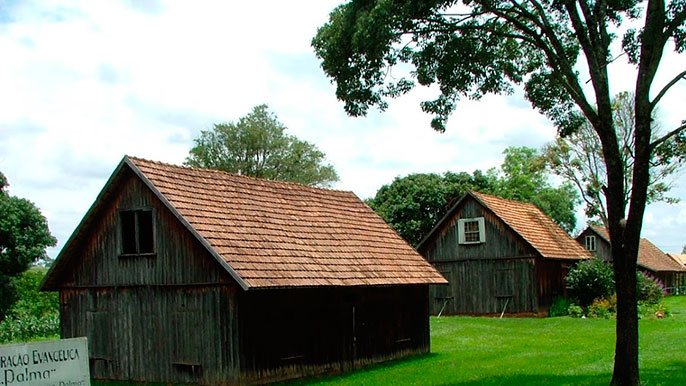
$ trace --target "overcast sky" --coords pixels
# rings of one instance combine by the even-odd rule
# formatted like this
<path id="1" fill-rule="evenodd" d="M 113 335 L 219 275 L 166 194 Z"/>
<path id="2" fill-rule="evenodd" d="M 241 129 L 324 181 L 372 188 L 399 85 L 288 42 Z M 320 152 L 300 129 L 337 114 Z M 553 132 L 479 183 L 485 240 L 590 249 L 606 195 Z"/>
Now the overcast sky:
<path id="1" fill-rule="evenodd" d="M 55 257 L 125 154 L 176 164 L 182 163 L 198 133 L 216 123 L 236 120 L 257 105 L 265 102 L 294 135 L 316 144 L 325 153 L 342 178 L 335 188 L 354 191 L 360 198 L 372 197 L 380 186 L 412 172 L 472 171 L 501 165 L 503 150 L 509 146 L 540 147 L 554 138 L 555 130 L 547 120 L 532 109 L 519 92 L 511 96 L 488 96 L 477 102 L 462 102 L 442 135 L 429 128 L 430 117 L 420 111 L 418 102 L 433 95 L 432 90 L 420 90 L 392 102 L 386 113 L 372 112 L 365 118 L 348 118 L 310 47 L 310 40 L 339 1 L 278 1 L 208 2 L 118 1 L 0 0 L 0 169 L 10 181 L 10 194 L 29 199 L 40 208 L 59 244 L 47 252 Z M 686 241 L 686 202 L 675 205 L 656 204 L 648 208 L 642 233 L 666 252 L 679 252 Z M 661 123 L 669 129 L 685 118 L 686 85 L 680 84 L 661 102 Z M 620 58 L 611 66 L 613 93 L 634 88 L 632 69 Z M 684 68 L 684 59 L 667 54 L 655 85 L 660 88 Z M 686 201 L 686 182 L 677 182 L 672 194 Z"/>

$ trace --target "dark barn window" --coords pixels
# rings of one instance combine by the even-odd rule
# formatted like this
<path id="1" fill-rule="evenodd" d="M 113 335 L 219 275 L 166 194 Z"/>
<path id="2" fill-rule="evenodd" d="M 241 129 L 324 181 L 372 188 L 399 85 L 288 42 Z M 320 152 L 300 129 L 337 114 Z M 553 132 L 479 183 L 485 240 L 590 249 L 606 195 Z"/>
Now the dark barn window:
<path id="1" fill-rule="evenodd" d="M 148 209 L 140 210 L 128 210 L 120 212 L 121 233 L 122 243 L 122 254 L 147 254 L 154 253 L 154 242 L 153 221 L 152 210 Z"/>

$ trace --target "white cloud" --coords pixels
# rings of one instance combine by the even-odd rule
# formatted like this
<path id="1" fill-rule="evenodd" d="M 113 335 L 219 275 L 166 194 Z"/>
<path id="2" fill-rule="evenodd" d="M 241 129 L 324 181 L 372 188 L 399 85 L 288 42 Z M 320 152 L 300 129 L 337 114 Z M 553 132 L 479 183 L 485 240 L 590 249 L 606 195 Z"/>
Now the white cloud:
<path id="1" fill-rule="evenodd" d="M 355 191 L 362 199 L 373 195 L 380 186 L 408 173 L 485 170 L 502 163 L 502 151 L 509 145 L 539 147 L 554 137 L 555 128 L 524 101 L 520 91 L 509 97 L 486 96 L 480 101 L 462 101 L 443 135 L 429 128 L 430 116 L 421 112 L 418 102 L 435 97 L 434 89 L 419 89 L 393 102 L 384 114 L 372 110 L 367 118 L 349 118 L 335 97 L 333 86 L 322 72 L 310 46 L 311 39 L 339 1 L 283 2 L 215 2 L 151 1 L 108 2 L 43 0 L 15 2 L 0 15 L 0 130 L 0 169 L 11 180 L 10 193 L 33 200 L 41 208 L 60 244 L 49 252 L 54 256 L 76 226 L 125 153 L 177 164 L 183 161 L 195 135 L 213 123 L 238 119 L 257 104 L 268 103 L 294 135 L 314 143 L 327 154 L 342 178 L 337 188 Z M 649 210 L 645 230 L 662 240 L 662 227 L 670 226 L 677 244 L 683 244 L 684 204 L 676 208 Z M 667 126 L 684 119 L 682 101 L 686 86 L 680 84 L 660 106 Z M 681 69 L 680 61 L 666 54 L 664 68 L 655 82 L 663 85 L 671 79 L 669 69 Z M 623 83 L 632 69 L 619 61 L 613 64 L 611 75 L 620 86 L 634 87 Z M 676 243 L 667 239 L 655 243 L 661 246 Z M 679 190 L 679 197 L 686 198 L 686 192 Z"/>

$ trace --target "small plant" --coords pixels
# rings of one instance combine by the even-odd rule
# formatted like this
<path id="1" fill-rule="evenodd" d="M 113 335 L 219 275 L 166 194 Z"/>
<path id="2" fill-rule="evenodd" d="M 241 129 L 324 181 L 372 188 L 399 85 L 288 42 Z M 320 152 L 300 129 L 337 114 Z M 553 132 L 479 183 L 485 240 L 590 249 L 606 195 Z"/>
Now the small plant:
<path id="1" fill-rule="evenodd" d="M 39 318 L 34 316 L 27 316 L 22 318 L 6 317 L 0 324 L 0 343 L 17 342 L 22 342 L 32 340 L 37 338 L 41 338 L 59 335 L 60 331 L 60 326 L 58 314 L 51 314 Z"/>
<path id="2" fill-rule="evenodd" d="M 638 310 L 639 318 L 654 319 L 661 319 L 671 317 L 671 312 L 667 306 L 663 303 L 652 304 L 645 302 L 639 302 L 638 306 Z"/>
<path id="3" fill-rule="evenodd" d="M 589 307 L 588 314 L 591 317 L 608 319 L 613 312 L 612 304 L 609 299 L 603 298 L 596 298 L 593 302 Z"/>
<path id="4" fill-rule="evenodd" d="M 557 296 L 554 300 L 552 304 L 549 309 L 549 314 L 551 317 L 568 315 L 568 309 L 571 304 L 570 300 L 561 296 Z"/>
<path id="5" fill-rule="evenodd" d="M 571 304 L 568 308 L 568 314 L 573 317 L 578 318 L 584 317 L 584 313 L 583 308 L 575 304 Z"/>
<path id="6" fill-rule="evenodd" d="M 666 292 L 665 286 L 659 279 L 639 271 L 637 274 L 637 294 L 639 302 L 645 302 L 651 304 L 657 304 L 661 302 Z"/>
<path id="7" fill-rule="evenodd" d="M 574 266 L 569 272 L 565 278 L 565 280 L 572 296 L 578 299 L 580 306 L 587 307 L 597 298 L 606 298 L 615 292 L 614 274 L 610 265 L 596 258 L 587 260 L 581 261 Z"/>

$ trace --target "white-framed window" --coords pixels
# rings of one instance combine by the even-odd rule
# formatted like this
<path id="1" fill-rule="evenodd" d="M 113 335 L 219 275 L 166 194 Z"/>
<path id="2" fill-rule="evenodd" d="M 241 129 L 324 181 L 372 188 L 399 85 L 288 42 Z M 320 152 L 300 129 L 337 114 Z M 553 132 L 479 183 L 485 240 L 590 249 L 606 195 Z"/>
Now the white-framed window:
<path id="1" fill-rule="evenodd" d="M 462 244 L 470 244 L 485 243 L 485 238 L 484 219 L 483 217 L 460 219 L 458 219 L 459 243 Z"/>
<path id="2" fill-rule="evenodd" d="M 596 251 L 596 236 L 592 235 L 590 235 L 585 237 L 585 248 L 590 251 Z"/>

